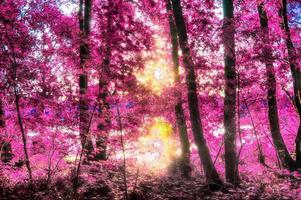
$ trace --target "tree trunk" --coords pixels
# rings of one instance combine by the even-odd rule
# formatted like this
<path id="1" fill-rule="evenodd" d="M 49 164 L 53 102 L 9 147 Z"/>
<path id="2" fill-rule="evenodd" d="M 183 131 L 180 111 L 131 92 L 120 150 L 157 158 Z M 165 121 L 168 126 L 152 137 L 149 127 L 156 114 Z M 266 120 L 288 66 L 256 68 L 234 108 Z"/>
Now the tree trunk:
<path id="1" fill-rule="evenodd" d="M 18 85 L 17 84 L 17 66 L 16 56 L 14 50 L 13 42 L 11 40 L 6 31 L 6 36 L 9 42 L 8 43 L 9 46 L 11 50 L 12 56 L 12 65 L 13 71 L 12 75 L 13 85 L 14 99 L 17 112 L 18 123 L 19 123 L 21 133 L 22 137 L 23 147 L 25 158 L 25 164 L 28 172 L 30 184 L 32 184 L 32 172 L 29 157 L 27 147 L 27 140 L 25 131 L 23 125 L 20 109 L 19 103 L 20 97 L 18 91 L 20 90 Z"/>
<path id="2" fill-rule="evenodd" d="M 5 130 L 4 108 L 3 107 L 2 99 L 0 99 L 0 160 L 5 163 L 8 163 L 13 157 L 11 143 L 6 141 L 5 140 L 4 136 Z"/>
<path id="3" fill-rule="evenodd" d="M 87 88 L 88 83 L 87 76 L 87 61 L 90 57 L 90 53 L 88 41 L 90 31 L 91 11 L 91 0 L 80 0 L 79 11 L 79 15 L 80 37 L 81 37 L 80 44 L 80 74 L 79 78 L 80 98 L 79 102 L 80 122 L 79 128 L 82 146 L 85 151 L 86 159 L 89 160 L 93 151 L 93 146 L 91 137 L 89 133 L 88 126 L 89 115 L 88 110 Z M 84 6 L 84 11 L 82 10 Z"/>
<path id="4" fill-rule="evenodd" d="M 199 109 L 197 93 L 196 82 L 196 77 L 194 69 L 194 65 L 192 59 L 188 43 L 188 38 L 184 18 L 181 5 L 180 0 L 173 0 L 172 3 L 173 11 L 176 24 L 177 31 L 179 39 L 179 44 L 182 51 L 183 57 L 183 63 L 185 68 L 186 74 L 186 81 L 188 92 L 188 101 L 190 117 L 194 138 L 198 151 L 204 170 L 207 180 L 209 184 L 213 184 L 219 187 L 223 184 L 220 178 L 212 161 L 212 159 L 204 137 L 203 132 Z"/>
<path id="5" fill-rule="evenodd" d="M 258 10 L 260 21 L 262 36 L 261 34 L 263 44 L 262 55 L 262 59 L 266 66 L 267 88 L 268 96 L 267 94 L 268 102 L 268 113 L 270 128 L 274 145 L 275 146 L 280 159 L 283 166 L 288 169 L 294 169 L 295 163 L 288 151 L 282 137 L 279 125 L 279 120 L 277 104 L 276 93 L 276 81 L 273 63 L 272 49 L 270 45 L 269 36 L 268 20 L 266 12 L 264 8 L 264 4 L 260 3 L 258 6 Z"/>
<path id="6" fill-rule="evenodd" d="M 265 162 L 265 156 L 262 149 L 262 145 L 259 139 L 258 134 L 256 128 L 255 121 L 254 123 L 253 117 L 250 110 L 246 100 L 244 99 L 243 98 L 244 104 L 245 106 L 249 116 L 250 116 L 251 122 L 251 124 L 253 128 L 253 132 L 256 139 L 257 146 L 258 152 L 258 159 L 259 163 L 265 166 L 267 166 L 267 164 Z M 272 142 L 271 144 L 273 145 Z"/>
<path id="7" fill-rule="evenodd" d="M 106 160 L 107 158 L 107 134 L 108 128 L 111 122 L 110 117 L 109 108 L 109 104 L 106 99 L 108 95 L 108 93 L 107 89 L 108 85 L 106 81 L 101 79 L 99 79 L 99 98 L 98 102 L 99 108 L 99 115 L 102 121 L 98 124 L 98 128 L 97 126 L 99 132 L 96 139 L 96 145 L 97 151 L 95 157 L 96 160 Z"/>
<path id="8" fill-rule="evenodd" d="M 23 148 L 25 156 L 25 164 L 28 171 L 29 179 L 31 183 L 32 181 L 32 172 L 29 157 L 27 147 L 27 141 L 26 134 L 24 130 L 21 114 L 20 110 L 19 101 L 20 98 L 18 93 L 17 91 L 17 87 L 14 83 L 15 102 L 16 107 L 17 111 L 18 120 L 22 136 L 23 146 Z"/>
<path id="9" fill-rule="evenodd" d="M 5 127 L 4 111 L 2 99 L 0 99 L 0 128 L 2 132 L 2 129 L 6 128 Z"/>
<path id="10" fill-rule="evenodd" d="M 301 168 L 301 123 L 300 125 L 301 121 L 301 111 L 299 111 L 299 126 L 297 134 L 295 141 L 296 145 L 296 163 L 298 168 Z"/>
<path id="11" fill-rule="evenodd" d="M 224 118 L 225 134 L 224 138 L 225 142 L 225 163 L 226 177 L 226 181 L 236 185 L 238 184 L 239 180 L 237 161 L 236 150 L 236 98 L 237 82 L 236 78 L 235 59 L 235 43 L 234 34 L 235 30 L 233 16 L 233 0 L 223 0 L 224 20 L 223 29 L 223 33 L 225 68 L 225 87 L 224 110 Z"/>
<path id="12" fill-rule="evenodd" d="M 107 23 L 107 28 L 105 38 L 106 43 L 105 52 L 105 56 L 102 65 L 104 72 L 100 78 L 99 79 L 99 114 L 102 119 L 100 123 L 98 125 L 99 135 L 97 136 L 96 143 L 97 150 L 96 159 L 99 160 L 103 160 L 107 159 L 107 133 L 111 123 L 110 114 L 110 106 L 107 100 L 107 98 L 109 95 L 108 86 L 109 80 L 108 82 L 109 77 L 111 58 L 111 40 L 110 36 L 112 28 L 111 29 L 112 23 L 112 13 L 111 9 L 114 7 L 112 0 L 108 0 Z"/>
<path id="13" fill-rule="evenodd" d="M 180 89 L 176 93 L 176 103 L 175 108 L 176 122 L 180 138 L 182 154 L 180 159 L 180 163 L 182 170 L 183 174 L 186 178 L 190 176 L 191 167 L 190 169 L 190 147 L 188 135 L 186 122 L 183 108 L 182 103 L 182 94 Z M 175 24 L 173 17 L 174 16 L 170 13 L 169 16 L 169 24 L 171 40 L 172 48 L 172 55 L 173 65 L 174 79 L 175 85 L 180 85 L 179 63 L 178 48 L 178 41 L 177 32 Z M 167 0 L 167 11 L 168 13 L 171 12 L 171 4 L 170 0 Z"/>
<path id="14" fill-rule="evenodd" d="M 282 6 L 281 13 L 283 20 L 283 27 L 282 27 L 285 32 L 286 38 L 285 37 L 288 53 L 288 59 L 293 79 L 294 95 L 294 102 L 299 118 L 299 126 L 295 142 L 296 144 L 296 161 L 299 168 L 301 168 L 301 70 L 301 66 L 298 66 L 296 49 L 295 48 L 291 38 L 290 30 L 288 22 L 287 9 L 287 0 L 282 0 Z"/>

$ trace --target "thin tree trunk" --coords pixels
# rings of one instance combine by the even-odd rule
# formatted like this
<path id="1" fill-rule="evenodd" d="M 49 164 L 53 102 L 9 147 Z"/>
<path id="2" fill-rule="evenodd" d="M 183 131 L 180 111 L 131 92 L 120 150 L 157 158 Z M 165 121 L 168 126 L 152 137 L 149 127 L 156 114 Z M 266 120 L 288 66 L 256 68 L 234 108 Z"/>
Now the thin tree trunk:
<path id="1" fill-rule="evenodd" d="M 80 0 L 79 11 L 79 15 L 80 37 L 81 37 L 80 44 L 80 71 L 79 80 L 80 96 L 79 105 L 80 119 L 80 123 L 79 127 L 82 146 L 85 150 L 85 154 L 88 160 L 89 160 L 93 151 L 93 146 L 92 142 L 91 137 L 87 130 L 89 115 L 88 110 L 87 87 L 88 83 L 87 76 L 87 61 L 90 57 L 90 53 L 88 41 L 90 31 L 91 11 L 91 4 L 92 4 L 91 0 Z M 83 9 L 84 6 L 84 11 Z"/>
<path id="2" fill-rule="evenodd" d="M 81 167 L 85 151 L 85 150 L 83 147 L 80 152 L 79 160 L 76 167 L 74 172 L 74 176 L 72 182 L 73 180 L 73 191 L 74 199 L 78 199 L 78 187 L 81 170 Z M 92 110 L 92 112 L 88 120 L 87 128 L 87 132 L 89 133 L 93 117 L 96 109 L 97 105 L 96 103 Z M 87 137 L 85 137 L 83 142 L 83 146 L 84 148 L 87 141 Z M 76 158 L 77 160 L 77 155 Z"/>
<path id="3" fill-rule="evenodd" d="M 234 32 L 235 32 L 233 12 L 234 11 L 233 4 L 233 0 L 223 0 L 224 19 L 223 30 L 224 53 L 225 59 L 225 87 L 224 110 L 225 142 L 225 163 L 226 177 L 226 181 L 236 185 L 238 184 L 239 180 L 238 170 L 236 166 L 237 161 L 236 150 L 236 95 L 237 85 L 235 63 L 235 45 Z"/>
<path id="4" fill-rule="evenodd" d="M 253 132 L 256 139 L 257 146 L 258 152 L 258 159 L 260 163 L 265 165 L 265 157 L 262 150 L 262 146 L 258 137 L 258 136 L 254 120 L 248 105 L 245 99 L 243 99 L 244 103 L 246 107 L 246 109 L 250 117 L 252 126 L 253 128 Z M 272 145 L 274 144 L 272 143 L 271 143 Z"/>
<path id="5" fill-rule="evenodd" d="M 5 119 L 4 112 L 4 111 L 2 99 L 0 99 L 0 128 L 1 130 L 5 128 L 5 120 L 4 117 Z"/>
<path id="6" fill-rule="evenodd" d="M 240 143 L 240 147 L 238 151 L 236 162 L 237 162 L 236 165 L 236 170 L 238 170 L 239 164 L 239 162 L 241 154 L 243 147 L 241 128 L 241 120 L 240 103 L 240 75 L 238 71 L 237 76 L 237 126 L 239 138 Z"/>
<path id="7" fill-rule="evenodd" d="M 3 136 L 5 131 L 5 126 L 4 111 L 2 101 L 2 99 L 0 99 L 0 158 L 2 162 L 5 162 L 4 153 L 5 155 L 4 148 L 4 142 L 5 144 Z"/>
<path id="8" fill-rule="evenodd" d="M 301 70 L 301 66 L 298 66 L 296 49 L 295 48 L 291 38 L 290 30 L 288 22 L 287 9 L 287 0 L 282 0 L 282 6 L 281 13 L 283 20 L 283 27 L 282 27 L 285 32 L 286 38 L 285 37 L 288 53 L 288 59 L 293 79 L 294 95 L 294 99 L 295 105 L 299 118 L 299 126 L 297 134 L 295 141 L 296 145 L 296 161 L 299 168 L 301 167 Z"/>
<path id="9" fill-rule="evenodd" d="M 99 134 L 101 134 L 97 136 L 96 144 L 97 150 L 96 159 L 99 160 L 105 160 L 107 157 L 107 136 L 105 135 L 111 123 L 110 114 L 110 106 L 108 102 L 107 101 L 107 97 L 109 96 L 108 85 L 109 71 L 111 60 L 111 40 L 110 36 L 112 28 L 111 29 L 112 23 L 112 13 L 111 9 L 114 7 L 112 0 L 108 0 L 108 4 L 107 21 L 107 28 L 105 38 L 106 43 L 105 52 L 105 56 L 102 65 L 104 72 L 100 78 L 99 79 L 99 116 L 105 120 L 101 122 L 98 125 Z"/>
<path id="10" fill-rule="evenodd" d="M 188 101 L 190 117 L 194 138 L 198 151 L 204 170 L 207 180 L 209 184 L 213 184 L 219 187 L 223 184 L 212 161 L 209 150 L 204 137 L 199 109 L 196 84 L 196 78 L 193 61 L 191 56 L 189 47 L 188 42 L 188 38 L 184 18 L 181 5 L 180 0 L 173 0 L 172 3 L 173 11 L 177 29 L 179 40 L 179 44 L 181 48 L 183 56 L 183 62 L 186 72 L 186 81 L 188 92 Z"/>
<path id="11" fill-rule="evenodd" d="M 189 177 L 190 175 L 191 168 L 190 167 L 190 147 L 188 135 L 186 122 L 183 108 L 182 103 L 182 95 L 181 90 L 178 90 L 176 94 L 176 101 L 175 110 L 176 120 L 178 131 L 180 138 L 182 154 L 180 160 L 181 158 L 180 163 L 182 170 L 184 176 Z M 179 62 L 178 49 L 178 40 L 176 27 L 174 22 L 173 15 L 170 13 L 169 16 L 169 24 L 171 40 L 172 48 L 172 55 L 173 65 L 174 79 L 175 85 L 180 85 Z M 170 12 L 171 12 L 171 4 L 170 0 L 167 0 L 167 12 Z"/>
<path id="12" fill-rule="evenodd" d="M 5 118 L 3 104 L 2 99 L 0 99 L 0 160 L 5 163 L 8 163 L 13 157 L 11 143 L 6 141 L 5 140 L 4 136 L 5 130 Z"/>
<path id="13" fill-rule="evenodd" d="M 297 134 L 295 141 L 296 145 L 296 150 L 295 148 L 296 154 L 296 163 L 298 168 L 301 168 L 301 123 L 300 125 L 301 121 L 301 113 L 299 110 L 298 114 L 299 112 L 299 126 Z"/>
<path id="14" fill-rule="evenodd" d="M 252 115 L 251 110 L 250 110 L 248 105 L 246 99 L 243 100 L 246 107 L 248 113 L 250 117 L 252 126 L 253 128 L 255 137 L 257 142 L 257 146 L 259 151 L 258 154 L 259 152 L 258 159 L 259 157 L 259 162 L 264 165 L 267 166 L 265 163 L 265 155 L 263 153 L 262 146 L 258 137 L 258 134 L 256 129 L 255 122 Z M 281 169 L 281 165 L 278 153 L 276 151 L 277 162 L 277 166 Z M 266 137 L 271 145 L 276 149 L 274 144 L 270 138 L 269 139 L 269 135 L 265 134 Z"/>
<path id="15" fill-rule="evenodd" d="M 32 172 L 29 157 L 27 147 L 27 141 L 26 134 L 24 130 L 21 114 L 20 110 L 19 101 L 19 95 L 17 91 L 17 87 L 18 86 L 14 85 L 15 103 L 17 111 L 18 121 L 20 128 L 22 136 L 23 146 L 23 148 L 25 156 L 25 164 L 28 171 L 29 179 L 30 182 L 32 182 Z"/>
<path id="16" fill-rule="evenodd" d="M 118 103 L 116 100 L 115 103 L 117 107 L 118 124 L 119 125 L 120 137 L 122 149 L 123 155 L 123 168 L 124 166 L 123 173 L 124 189 L 124 194 L 125 200 L 127 200 L 129 199 L 128 194 L 127 177 L 126 169 L 127 165 L 126 164 L 126 160 L 125 147 L 123 135 L 123 127 L 121 119 L 121 116 Z"/>
<path id="17" fill-rule="evenodd" d="M 12 64 L 11 62 L 13 69 L 12 79 L 13 81 L 13 88 L 15 100 L 15 106 L 16 106 L 18 122 L 20 127 L 21 133 L 22 135 L 23 147 L 25 158 L 25 164 L 28 172 L 30 184 L 32 184 L 32 173 L 27 147 L 27 141 L 26 134 L 24 130 L 21 114 L 20 109 L 19 103 L 20 97 L 18 92 L 17 79 L 17 64 L 16 57 L 13 44 L 8 35 L 7 30 L 6 31 L 6 36 L 8 40 L 9 47 L 10 47 L 12 55 Z"/>
<path id="18" fill-rule="evenodd" d="M 264 62 L 266 66 L 267 88 L 268 96 L 267 94 L 268 102 L 268 109 L 269 123 L 273 141 L 282 164 L 284 168 L 293 169 L 295 165 L 295 163 L 289 153 L 282 137 L 279 125 L 279 120 L 277 104 L 276 93 L 276 81 L 274 69 L 273 64 L 272 49 L 270 46 L 269 36 L 268 21 L 267 15 L 262 2 L 258 6 L 258 10 L 260 21 L 262 35 L 263 49 L 262 54 L 263 58 L 263 62 Z"/>

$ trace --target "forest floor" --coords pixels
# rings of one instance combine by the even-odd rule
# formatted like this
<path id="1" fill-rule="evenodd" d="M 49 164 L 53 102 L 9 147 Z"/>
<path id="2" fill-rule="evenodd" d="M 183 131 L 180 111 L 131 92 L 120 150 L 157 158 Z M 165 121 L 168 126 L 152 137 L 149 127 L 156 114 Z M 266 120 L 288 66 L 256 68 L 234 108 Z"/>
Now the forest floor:
<path id="1" fill-rule="evenodd" d="M 241 174 L 241 183 L 239 187 L 235 188 L 230 185 L 225 185 L 223 190 L 212 192 L 206 185 L 202 176 L 193 172 L 192 177 L 188 179 L 183 178 L 179 173 L 174 173 L 173 175 L 157 176 L 153 174 L 141 174 L 128 172 L 127 176 L 128 200 L 161 200 L 165 199 L 176 200 L 200 200 L 204 199 L 221 200 L 257 200 L 261 199 L 266 200 L 301 200 L 301 178 L 287 174 L 276 172 L 268 171 L 260 176 L 257 175 L 252 177 Z M 81 179 L 79 183 L 77 199 L 84 200 L 104 200 L 125 199 L 124 179 L 122 167 L 106 169 L 96 165 L 83 168 Z M 0 200 L 68 200 L 75 199 L 73 185 L 70 176 L 61 177 L 56 178 L 51 185 L 47 185 L 45 180 L 40 180 L 34 181 L 33 186 L 25 183 L 21 183 L 11 184 L 0 177 Z"/>

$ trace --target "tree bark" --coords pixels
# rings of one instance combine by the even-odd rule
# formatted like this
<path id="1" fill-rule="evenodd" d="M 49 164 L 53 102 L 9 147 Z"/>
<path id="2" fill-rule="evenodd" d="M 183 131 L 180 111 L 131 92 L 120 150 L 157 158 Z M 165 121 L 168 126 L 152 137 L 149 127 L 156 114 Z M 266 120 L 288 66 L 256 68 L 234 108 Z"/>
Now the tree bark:
<path id="1" fill-rule="evenodd" d="M 288 22 L 287 9 L 287 0 L 282 0 L 282 4 L 281 13 L 283 21 L 283 25 L 282 27 L 286 36 L 285 40 L 288 52 L 288 59 L 292 76 L 293 78 L 294 98 L 294 102 L 297 113 L 299 117 L 299 126 L 297 134 L 295 141 L 296 145 L 296 162 L 299 168 L 301 168 L 301 70 L 301 66 L 298 65 L 297 58 L 297 53 L 291 38 L 290 30 Z"/>
<path id="2" fill-rule="evenodd" d="M 88 42 L 90 30 L 91 12 L 92 0 L 80 0 L 79 11 L 79 16 L 80 38 L 81 36 L 80 43 L 80 73 L 79 78 L 80 98 L 79 103 L 80 123 L 79 128 L 82 146 L 85 151 L 86 159 L 89 160 L 93 151 L 93 147 L 92 140 L 87 128 L 88 126 L 89 114 L 88 110 L 89 110 L 87 95 L 88 78 L 87 77 L 87 62 L 90 57 L 89 43 Z"/>
<path id="3" fill-rule="evenodd" d="M 237 185 L 239 181 L 238 168 L 236 165 L 237 161 L 236 150 L 236 95 L 237 85 L 235 63 L 235 45 L 234 32 L 235 32 L 233 12 L 234 11 L 233 4 L 233 0 L 223 0 L 224 21 L 223 28 L 224 55 L 225 69 L 225 87 L 224 110 L 224 118 L 225 134 L 224 138 L 225 142 L 225 163 L 226 177 L 226 181 L 235 185 Z"/>
<path id="4" fill-rule="evenodd" d="M 25 131 L 23 125 L 20 109 L 19 102 L 20 98 L 20 94 L 18 92 L 17 77 L 17 70 L 18 64 L 17 64 L 15 52 L 13 43 L 8 35 L 7 30 L 6 31 L 6 36 L 8 40 L 8 46 L 10 47 L 12 55 L 12 65 L 13 71 L 12 75 L 13 85 L 14 99 L 17 112 L 18 123 L 19 123 L 21 133 L 22 137 L 23 147 L 25 158 L 25 164 L 28 172 L 30 184 L 32 184 L 32 172 L 29 157 L 27 147 L 27 140 Z"/>
<path id="5" fill-rule="evenodd" d="M 182 154 L 180 159 L 180 163 L 183 175 L 189 178 L 191 169 L 190 164 L 190 147 L 188 135 L 186 122 L 183 108 L 182 103 L 182 94 L 180 90 L 177 90 L 176 94 L 176 101 L 175 110 L 176 122 L 179 135 L 181 144 L 181 150 Z M 173 16 L 170 12 L 172 11 L 171 8 L 171 4 L 170 0 L 167 0 L 167 11 L 169 14 L 169 23 L 170 33 L 172 48 L 173 72 L 174 72 L 174 82 L 177 86 L 181 84 L 180 81 L 179 67 L 178 42 L 177 31 Z"/>
<path id="6" fill-rule="evenodd" d="M 277 103 L 276 94 L 276 81 L 274 69 L 273 62 L 272 50 L 269 38 L 268 18 L 266 12 L 264 8 L 264 3 L 260 3 L 258 6 L 258 10 L 261 28 L 262 40 L 263 44 L 262 55 L 262 59 L 266 66 L 267 89 L 268 111 L 269 123 L 273 141 L 275 147 L 278 155 L 284 168 L 290 169 L 294 169 L 295 163 L 289 153 L 282 137 L 279 125 L 279 120 Z"/>
<path id="7" fill-rule="evenodd" d="M 107 19 L 107 28 L 105 38 L 106 45 L 105 50 L 105 56 L 102 65 L 104 72 L 99 78 L 99 114 L 103 121 L 98 124 L 99 135 L 97 137 L 96 144 L 97 150 L 96 159 L 99 160 L 103 160 L 107 159 L 107 132 L 109 128 L 111 123 L 110 114 L 110 106 L 107 100 L 109 93 L 108 89 L 109 81 L 108 82 L 109 76 L 110 70 L 109 70 L 111 62 L 111 40 L 110 36 L 112 29 L 112 10 L 114 5 L 113 4 L 112 0 L 108 0 L 108 10 L 106 15 Z"/>
<path id="8" fill-rule="evenodd" d="M 27 147 L 27 141 L 26 134 L 24 130 L 21 114 L 20 110 L 19 101 L 20 98 L 18 93 L 17 91 L 17 87 L 14 83 L 14 85 L 15 103 L 17 111 L 18 121 L 20 128 L 21 131 L 23 144 L 23 148 L 25 156 L 25 164 L 28 171 L 29 179 L 30 182 L 32 182 L 32 172 L 29 157 Z"/>
<path id="9" fill-rule="evenodd" d="M 108 95 L 108 93 L 107 89 L 108 85 L 106 81 L 102 79 L 99 79 L 99 98 L 98 102 L 99 108 L 99 116 L 102 118 L 100 123 L 99 123 L 97 128 L 99 132 L 96 139 L 96 145 L 97 151 L 95 157 L 96 160 L 106 160 L 107 158 L 107 134 L 108 128 L 111 122 L 110 117 L 109 108 L 109 104 L 106 99 Z"/>
<path id="10" fill-rule="evenodd" d="M 256 139 L 257 146 L 258 152 L 258 159 L 259 163 L 260 163 L 265 166 L 267 166 L 265 162 L 265 156 L 262 149 L 262 145 L 259 139 L 258 134 L 257 132 L 255 123 L 253 117 L 246 100 L 244 99 L 243 98 L 244 104 L 245 106 L 249 116 L 250 116 L 251 122 L 251 124 L 253 128 L 253 132 Z M 271 143 L 272 145 L 274 144 L 272 143 Z"/>
<path id="11" fill-rule="evenodd" d="M 188 38 L 184 18 L 181 5 L 180 0 L 173 0 L 172 3 L 173 11 L 176 24 L 177 31 L 179 39 L 179 44 L 182 51 L 183 57 L 183 63 L 185 68 L 186 74 L 186 81 L 188 92 L 188 101 L 190 117 L 192 128 L 193 135 L 204 170 L 208 183 L 215 185 L 219 187 L 223 184 L 212 161 L 212 159 L 204 137 L 199 109 L 196 84 L 196 78 L 193 61 L 191 55 L 188 43 Z"/>
<path id="12" fill-rule="evenodd" d="M 3 129 L 5 128 L 5 121 L 4 116 L 5 118 L 4 114 L 4 110 L 3 106 L 2 99 L 0 99 L 0 128 Z"/>
<path id="13" fill-rule="evenodd" d="M 4 136 L 5 130 L 5 116 L 2 99 L 0 99 L 0 160 L 4 163 L 8 163 L 13 157 L 11 143 L 6 141 L 5 140 Z"/>

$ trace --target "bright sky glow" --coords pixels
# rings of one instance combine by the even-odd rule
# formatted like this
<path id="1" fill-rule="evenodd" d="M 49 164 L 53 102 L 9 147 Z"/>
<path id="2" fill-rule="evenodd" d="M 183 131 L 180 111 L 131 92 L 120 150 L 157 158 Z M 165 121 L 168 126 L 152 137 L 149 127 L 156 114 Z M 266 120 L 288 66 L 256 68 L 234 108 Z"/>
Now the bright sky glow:
<path id="1" fill-rule="evenodd" d="M 176 156 L 178 156 L 182 153 L 177 149 L 175 140 L 172 137 L 172 128 L 171 124 L 166 121 L 162 118 L 155 118 L 153 123 L 148 127 L 148 134 L 145 136 L 139 138 L 138 141 L 139 153 L 138 160 L 138 164 L 146 167 L 150 170 L 155 172 L 159 170 L 166 170 Z"/>
<path id="2" fill-rule="evenodd" d="M 139 71 L 136 75 L 138 82 L 144 86 L 148 87 L 149 88 L 154 92 L 157 94 L 160 94 L 164 88 L 168 87 L 173 85 L 173 75 L 170 71 L 170 67 L 168 63 L 162 58 L 158 59 L 160 60 L 152 60 L 145 63 L 145 68 L 143 71 Z"/>
<path id="3" fill-rule="evenodd" d="M 153 173 L 165 173 L 168 168 L 173 161 L 175 157 L 179 157 L 181 155 L 181 151 L 176 144 L 176 140 L 172 136 L 173 131 L 172 129 L 172 125 L 162 118 L 158 117 L 159 118 L 154 118 L 152 123 L 143 125 L 144 135 L 138 138 L 136 142 L 131 142 L 130 144 L 126 144 L 126 151 L 125 153 L 126 159 L 136 159 L 135 163 L 138 167 Z M 115 152 L 114 159 L 119 160 L 123 160 L 123 155 L 122 150 Z M 129 145 L 132 147 L 135 146 L 135 150 L 127 150 Z"/>
<path id="4" fill-rule="evenodd" d="M 71 16 L 71 14 L 77 11 L 78 7 L 78 5 L 77 4 L 72 2 L 73 1 L 65 1 L 67 2 L 63 2 L 60 6 L 60 8 L 65 15 L 70 16 Z"/>
<path id="5" fill-rule="evenodd" d="M 167 58 L 167 53 L 161 49 L 165 48 L 164 47 L 165 45 L 165 41 L 163 38 L 157 37 L 159 38 L 155 38 L 156 42 L 156 48 L 157 48 L 155 52 L 153 52 L 155 56 L 151 58 L 146 60 L 144 64 L 144 69 L 135 73 L 136 76 L 139 83 L 144 86 L 152 90 L 154 93 L 159 94 L 166 88 L 172 86 L 174 81 L 173 73 L 171 73 L 171 69 L 172 65 Z M 145 57 L 150 54 L 145 53 Z"/>

